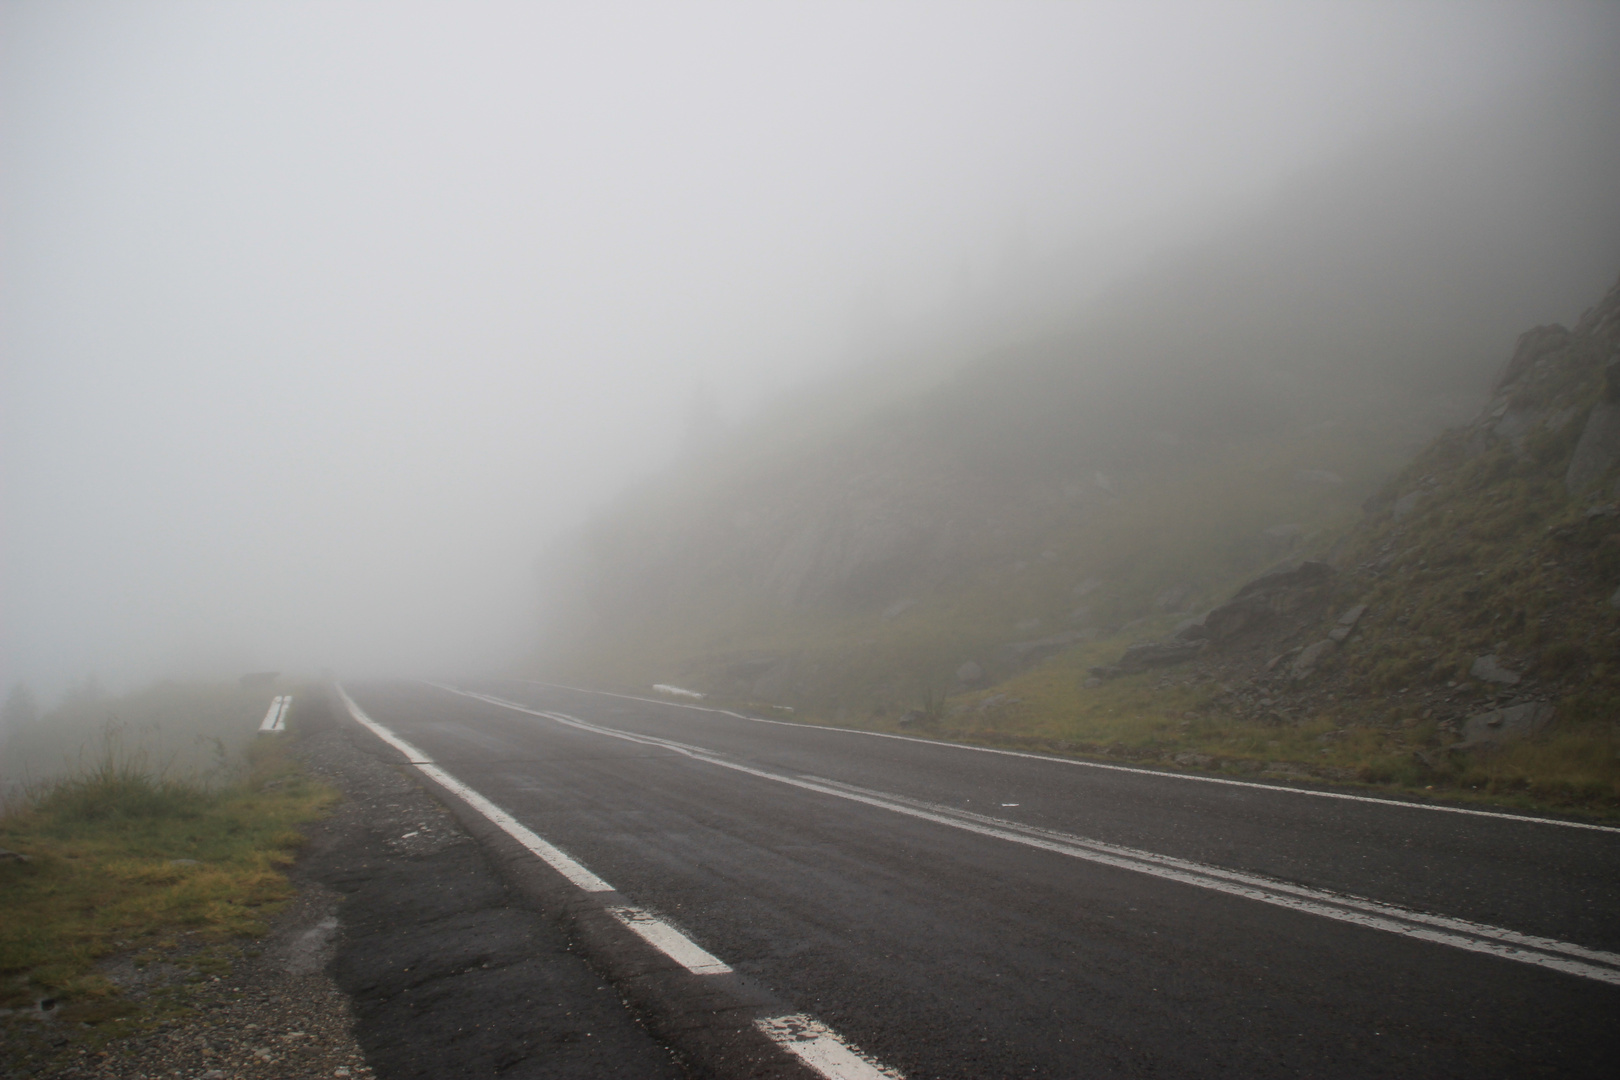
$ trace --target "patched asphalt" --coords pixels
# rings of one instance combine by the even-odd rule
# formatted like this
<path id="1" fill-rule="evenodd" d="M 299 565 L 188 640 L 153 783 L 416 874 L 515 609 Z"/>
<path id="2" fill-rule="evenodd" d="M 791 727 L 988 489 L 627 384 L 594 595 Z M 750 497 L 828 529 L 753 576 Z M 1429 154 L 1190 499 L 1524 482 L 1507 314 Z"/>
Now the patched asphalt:
<path id="1" fill-rule="evenodd" d="M 370 736 L 312 703 L 300 712 L 294 734 L 315 771 L 347 796 L 333 816 L 313 826 L 296 873 L 341 895 L 329 972 L 352 1002 L 356 1034 L 369 1064 L 383 1080 L 460 1077 L 569 1078 L 591 1077 L 657 1080 L 695 1075 L 631 1012 L 618 991 L 575 947 L 564 920 L 535 895 L 513 887 L 487 853 L 439 802 Z"/>

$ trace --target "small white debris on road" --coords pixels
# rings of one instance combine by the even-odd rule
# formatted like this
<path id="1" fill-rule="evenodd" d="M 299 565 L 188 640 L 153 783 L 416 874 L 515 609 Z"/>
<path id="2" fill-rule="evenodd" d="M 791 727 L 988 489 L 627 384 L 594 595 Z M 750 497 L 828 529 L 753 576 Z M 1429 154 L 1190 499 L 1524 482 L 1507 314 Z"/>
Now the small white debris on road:
<path id="1" fill-rule="evenodd" d="M 656 691 L 673 697 L 685 697 L 700 700 L 706 698 L 705 694 L 689 690 L 668 684 L 654 684 L 652 688 Z"/>

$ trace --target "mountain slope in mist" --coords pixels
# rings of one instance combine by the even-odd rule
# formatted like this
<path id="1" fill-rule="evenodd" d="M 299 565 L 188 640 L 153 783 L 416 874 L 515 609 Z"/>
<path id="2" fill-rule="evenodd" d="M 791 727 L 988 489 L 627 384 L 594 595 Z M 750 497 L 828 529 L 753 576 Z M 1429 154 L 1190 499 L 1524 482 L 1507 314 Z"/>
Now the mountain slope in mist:
<path id="1" fill-rule="evenodd" d="M 1243 584 L 1197 617 L 1168 628 L 1163 622 L 1073 647 L 982 692 L 962 694 L 945 713 L 923 718 L 921 725 L 940 735 L 1245 774 L 1385 783 L 1592 809 L 1620 803 L 1620 595 L 1620 284 L 1570 328 L 1547 324 L 1524 333 L 1484 405 L 1469 422 L 1443 433 L 1371 496 L 1350 528 L 1322 538 L 1311 555 Z"/>
<path id="2" fill-rule="evenodd" d="M 551 642 L 537 666 L 547 673 L 625 686 L 674 681 L 714 694 L 880 725 L 938 695 L 1015 676 L 1046 657 L 1161 629 L 1220 600 L 1252 575 L 1328 541 L 1360 518 L 1362 502 L 1437 432 L 1472 415 L 1523 327 L 1560 314 L 1611 279 L 1620 242 L 1620 210 L 1608 196 L 1620 174 L 1606 125 L 1561 124 L 1478 127 L 1390 142 L 1304 177 L 1196 248 L 1174 254 L 1080 309 L 1025 318 L 1022 333 L 930 387 L 869 403 L 808 395 L 621 501 L 544 561 Z"/>

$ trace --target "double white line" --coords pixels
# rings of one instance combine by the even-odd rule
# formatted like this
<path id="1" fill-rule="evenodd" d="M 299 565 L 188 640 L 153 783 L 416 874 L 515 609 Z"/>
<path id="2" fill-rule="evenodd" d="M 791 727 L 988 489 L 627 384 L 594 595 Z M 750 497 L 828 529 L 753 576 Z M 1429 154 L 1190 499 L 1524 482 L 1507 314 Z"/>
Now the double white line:
<path id="1" fill-rule="evenodd" d="M 337 690 L 352 718 L 403 754 L 412 765 L 461 799 L 584 892 L 600 894 L 617 893 L 616 889 L 576 860 L 538 835 L 505 811 L 434 763 L 430 757 L 368 716 L 340 685 Z M 871 1060 L 829 1028 L 804 1013 L 757 1018 L 754 1026 L 827 1080 L 905 1080 L 900 1073 Z M 730 973 L 733 969 L 688 938 L 682 931 L 647 910 L 609 900 L 605 909 L 628 929 L 693 974 L 704 976 Z M 529 713 L 519 705 L 481 695 L 465 695 Z M 440 684 L 433 684 L 457 694 L 465 693 Z"/>
<path id="2" fill-rule="evenodd" d="M 292 699 L 291 694 L 274 698 L 258 730 L 262 732 L 281 732 L 285 730 L 285 721 L 286 713 Z"/>
<path id="3" fill-rule="evenodd" d="M 722 757 L 702 747 L 596 725 L 565 714 L 530 709 L 505 699 L 434 684 L 455 693 L 607 737 L 660 747 L 706 763 L 786 785 L 860 803 L 977 834 L 1385 932 L 1541 967 L 1620 986 L 1620 954 L 1330 891 L 1044 829 L 812 776 L 778 774 Z"/>

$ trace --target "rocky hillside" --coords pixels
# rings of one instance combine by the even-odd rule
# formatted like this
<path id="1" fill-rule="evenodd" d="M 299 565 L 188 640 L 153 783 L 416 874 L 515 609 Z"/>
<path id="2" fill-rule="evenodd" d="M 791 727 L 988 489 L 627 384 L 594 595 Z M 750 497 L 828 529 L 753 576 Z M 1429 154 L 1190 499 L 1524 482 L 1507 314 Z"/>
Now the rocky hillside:
<path id="1" fill-rule="evenodd" d="M 667 683 L 734 702 L 847 724 L 924 726 L 950 737 L 1010 741 L 1186 765 L 1423 783 L 1466 773 L 1443 744 L 1539 727 L 1541 744 L 1600 715 L 1611 698 L 1604 499 L 1617 425 L 1600 399 L 1613 295 L 1574 325 L 1519 333 L 1610 281 L 1620 233 L 1620 146 L 1544 123 L 1526 131 L 1448 131 L 1334 164 L 1084 304 L 1027 319 L 980 351 L 936 326 L 954 360 L 919 361 L 902 377 L 872 368 L 802 393 L 621 498 L 540 560 L 547 637 L 531 673 L 629 689 Z M 1521 711 L 1468 727 L 1493 704 Z M 1583 588 L 1603 602 L 1580 608 Z"/>
<path id="2" fill-rule="evenodd" d="M 1250 580 L 1213 608 L 1154 639 L 1075 652 L 956 706 L 952 716 L 911 720 L 947 731 L 1192 767 L 1533 794 L 1543 802 L 1620 803 L 1620 346 L 1619 284 L 1572 329 L 1543 325 L 1523 334 L 1484 407 L 1471 422 L 1445 432 L 1366 501 L 1362 519 L 1307 559 Z M 1139 720 L 1123 732 L 1106 718 L 1131 709 Z M 1039 717 L 1065 710 L 1068 723 L 1040 723 Z M 1080 681 L 1078 696 L 1061 685 L 1064 677 Z"/>

